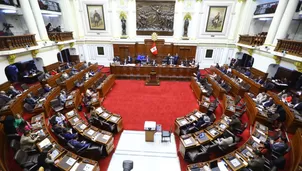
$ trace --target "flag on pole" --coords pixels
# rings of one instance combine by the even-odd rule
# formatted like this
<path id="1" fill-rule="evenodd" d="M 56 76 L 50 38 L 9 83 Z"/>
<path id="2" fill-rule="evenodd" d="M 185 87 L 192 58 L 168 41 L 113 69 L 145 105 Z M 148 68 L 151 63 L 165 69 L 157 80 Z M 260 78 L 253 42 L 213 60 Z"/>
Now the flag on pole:
<path id="1" fill-rule="evenodd" d="M 155 43 L 156 42 L 154 42 L 151 49 L 150 50 L 152 54 L 157 55 L 158 53 Z"/>

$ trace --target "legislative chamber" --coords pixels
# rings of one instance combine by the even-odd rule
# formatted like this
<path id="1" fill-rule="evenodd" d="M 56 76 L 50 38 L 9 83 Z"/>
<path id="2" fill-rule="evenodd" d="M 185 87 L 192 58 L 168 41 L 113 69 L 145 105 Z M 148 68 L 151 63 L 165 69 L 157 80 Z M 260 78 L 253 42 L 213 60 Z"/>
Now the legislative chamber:
<path id="1" fill-rule="evenodd" d="M 7 171 L 188 171 L 302 171 L 302 24 L 302 0 L 162 0 L 158 1 L 142 0 L 3 0 L 0 5 L 0 171 Z"/>

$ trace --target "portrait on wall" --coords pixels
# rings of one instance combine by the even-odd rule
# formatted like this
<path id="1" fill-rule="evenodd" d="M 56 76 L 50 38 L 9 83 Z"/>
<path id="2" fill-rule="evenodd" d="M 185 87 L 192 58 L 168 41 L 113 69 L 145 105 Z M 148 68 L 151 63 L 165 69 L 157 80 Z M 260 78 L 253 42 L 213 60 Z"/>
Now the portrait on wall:
<path id="1" fill-rule="evenodd" d="M 89 24 L 90 30 L 105 30 L 105 25 L 104 14 L 103 5 L 87 5 L 87 11 Z"/>
<path id="2" fill-rule="evenodd" d="M 227 10 L 227 6 L 210 6 L 209 9 L 208 18 L 206 28 L 206 32 L 222 32 L 225 20 Z"/>

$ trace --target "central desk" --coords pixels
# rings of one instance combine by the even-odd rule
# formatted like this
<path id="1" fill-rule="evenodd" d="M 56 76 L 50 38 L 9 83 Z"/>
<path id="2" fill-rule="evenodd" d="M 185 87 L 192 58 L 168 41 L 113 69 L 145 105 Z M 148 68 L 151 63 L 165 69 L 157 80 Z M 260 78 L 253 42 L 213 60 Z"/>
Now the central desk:
<path id="1" fill-rule="evenodd" d="M 111 64 L 110 67 L 111 74 L 116 74 L 114 75 L 118 78 L 123 78 L 127 79 L 131 78 L 138 79 L 144 79 L 148 78 L 151 71 L 155 71 L 160 79 L 182 80 L 190 80 L 192 75 L 197 72 L 197 67 L 184 67 L 179 65 L 173 66 L 168 65 L 166 66 L 160 65 L 156 66 L 146 65 L 138 66 L 140 65 L 119 65 Z"/>

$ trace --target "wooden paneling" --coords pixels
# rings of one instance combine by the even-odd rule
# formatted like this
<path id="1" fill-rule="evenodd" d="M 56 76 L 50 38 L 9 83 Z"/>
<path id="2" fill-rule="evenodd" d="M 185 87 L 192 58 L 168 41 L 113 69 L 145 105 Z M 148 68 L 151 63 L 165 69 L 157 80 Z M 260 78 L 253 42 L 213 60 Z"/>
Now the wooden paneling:
<path id="1" fill-rule="evenodd" d="M 255 76 L 257 77 L 261 76 L 264 80 L 267 78 L 268 73 L 265 73 L 255 68 L 250 68 L 251 73 Z"/>
<path id="2" fill-rule="evenodd" d="M 58 62 L 45 66 L 43 66 L 44 72 L 48 72 L 53 70 L 57 70 L 61 63 L 59 62 Z"/>
<path id="3" fill-rule="evenodd" d="M 151 49 L 153 44 L 153 40 L 149 39 L 145 39 L 143 44 L 135 43 L 137 44 L 115 44 L 113 45 L 114 51 L 114 56 L 119 56 L 122 62 L 123 62 L 124 58 L 130 55 L 130 56 L 135 58 L 139 55 L 148 55 L 151 60 L 155 59 L 157 63 L 161 63 L 162 59 L 168 55 L 170 53 L 173 57 L 177 52 L 179 56 L 179 61 L 178 59 L 179 65 L 181 60 L 186 60 L 184 59 L 190 60 L 194 59 L 196 54 L 196 46 L 186 46 L 174 45 L 173 43 L 167 44 L 166 45 L 164 39 L 160 39 L 155 42 L 157 47 L 158 53 L 156 56 L 151 53 L 150 49 Z"/>

